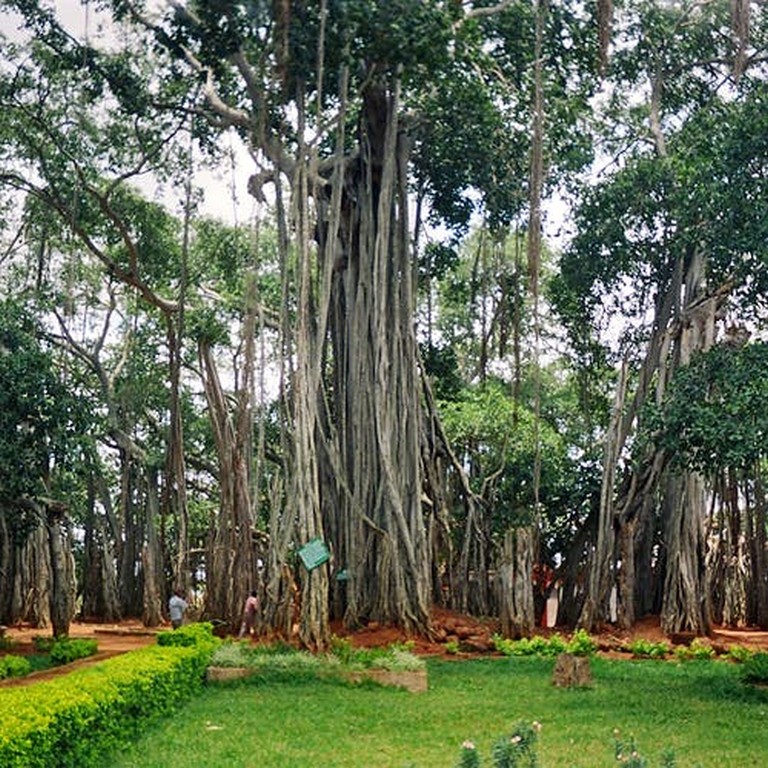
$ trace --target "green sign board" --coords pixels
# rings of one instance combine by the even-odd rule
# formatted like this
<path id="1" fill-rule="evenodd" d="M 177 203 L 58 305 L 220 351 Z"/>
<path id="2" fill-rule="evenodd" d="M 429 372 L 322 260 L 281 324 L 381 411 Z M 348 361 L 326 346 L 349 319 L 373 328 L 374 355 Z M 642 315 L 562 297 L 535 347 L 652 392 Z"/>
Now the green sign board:
<path id="1" fill-rule="evenodd" d="M 321 565 L 330 559 L 330 553 L 324 542 L 320 538 L 315 538 L 306 543 L 298 552 L 299 556 L 307 570 L 311 571 L 315 568 Z"/>

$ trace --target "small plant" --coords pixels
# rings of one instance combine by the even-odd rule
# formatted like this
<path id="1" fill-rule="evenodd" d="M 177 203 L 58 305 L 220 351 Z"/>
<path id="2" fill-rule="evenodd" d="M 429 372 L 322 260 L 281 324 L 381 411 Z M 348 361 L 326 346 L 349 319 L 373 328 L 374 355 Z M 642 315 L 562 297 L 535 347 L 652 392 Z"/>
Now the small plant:
<path id="1" fill-rule="evenodd" d="M 536 750 L 536 742 L 541 726 L 538 722 L 528 723 L 520 721 L 516 724 L 510 736 L 501 738 L 493 747 L 494 767 L 499 768 L 516 768 L 520 766 L 528 766 L 528 768 L 535 768 L 539 765 Z"/>
<path id="2" fill-rule="evenodd" d="M 51 650 L 55 641 L 55 637 L 48 635 L 50 636 L 35 635 L 32 639 L 33 645 L 36 651 L 40 653 L 50 653 Z"/>
<path id="3" fill-rule="evenodd" d="M 354 649 L 350 640 L 347 638 L 332 635 L 330 643 L 330 649 L 331 653 L 344 663 L 349 663 L 354 655 Z"/>
<path id="4" fill-rule="evenodd" d="M 634 737 L 630 737 L 629 741 L 621 740 L 619 731 L 614 731 L 614 756 L 616 761 L 629 768 L 647 768 L 648 764 L 647 760 L 639 753 Z"/>
<path id="5" fill-rule="evenodd" d="M 158 646 L 169 647 L 192 647 L 198 645 L 208 645 L 215 646 L 221 641 L 213 635 L 213 624 L 210 622 L 199 622 L 185 625 L 177 629 L 158 633 L 156 637 Z"/>
<path id="6" fill-rule="evenodd" d="M 578 656 L 588 656 L 594 654 L 598 647 L 597 642 L 583 629 L 578 629 L 573 635 L 567 645 L 566 651 Z"/>
<path id="7" fill-rule="evenodd" d="M 456 768 L 480 768 L 480 758 L 476 748 L 473 742 L 466 739 L 462 744 L 460 758 Z"/>
<path id="8" fill-rule="evenodd" d="M 542 725 L 535 721 L 530 724 L 521 720 L 515 726 L 511 734 L 500 739 L 493 745 L 493 768 L 538 768 L 538 758 L 536 752 L 536 742 Z M 640 754 L 633 736 L 627 741 L 620 738 L 620 733 L 618 729 L 614 731 L 614 760 L 627 768 L 649 768 L 649 761 Z M 457 768 L 480 768 L 482 761 L 473 741 L 465 740 L 462 745 Z M 673 750 L 665 750 L 662 754 L 661 768 L 676 768 L 676 760 Z"/>
<path id="9" fill-rule="evenodd" d="M 32 671 L 32 667 L 29 661 L 23 657 L 10 654 L 0 658 L 0 679 L 4 679 L 12 677 L 19 677 L 27 675 Z"/>
<path id="10" fill-rule="evenodd" d="M 558 632 L 548 639 L 538 635 L 531 638 L 524 638 L 517 640 L 509 639 L 494 633 L 491 639 L 495 650 L 507 656 L 533 656 L 553 657 L 568 651 L 577 655 L 589 655 L 597 648 L 597 644 L 581 629 L 571 642 L 567 642 Z"/>
<path id="11" fill-rule="evenodd" d="M 744 662 L 742 673 L 742 679 L 746 682 L 751 684 L 768 685 L 768 652 L 755 652 L 748 660 Z"/>
<path id="12" fill-rule="evenodd" d="M 539 765 L 536 750 L 536 743 L 541 726 L 539 722 L 528 723 L 520 720 L 514 727 L 510 735 L 502 737 L 493 745 L 492 752 L 494 768 L 535 768 Z M 458 768 L 479 768 L 481 762 L 479 754 L 473 742 L 466 739 L 462 744 Z"/>
<path id="13" fill-rule="evenodd" d="M 459 642 L 456 640 L 450 640 L 445 643 L 444 647 L 446 652 L 447 653 L 452 654 L 456 654 L 459 652 L 460 648 Z"/>
<path id="14" fill-rule="evenodd" d="M 627 768 L 648 768 L 649 764 L 647 759 L 641 755 L 633 736 L 627 741 L 620 739 L 620 733 L 617 728 L 614 732 L 614 756 L 616 761 Z M 673 750 L 666 750 L 662 755 L 662 768 L 675 768 L 676 764 L 675 756 Z"/>
<path id="15" fill-rule="evenodd" d="M 229 641 L 223 643 L 215 649 L 211 662 L 212 666 L 221 667 L 234 668 L 245 667 L 249 665 L 251 657 L 243 643 Z"/>
<path id="16" fill-rule="evenodd" d="M 753 651 L 743 646 L 733 645 L 728 648 L 727 658 L 737 663 L 745 663 L 754 655 Z"/>
<path id="17" fill-rule="evenodd" d="M 694 638 L 689 646 L 679 646 L 675 648 L 675 655 L 678 659 L 683 661 L 688 660 L 708 660 L 714 658 L 716 654 L 712 646 L 698 638 Z"/>
<path id="18" fill-rule="evenodd" d="M 670 646 L 664 642 L 653 642 L 643 638 L 639 638 L 634 640 L 627 646 L 629 650 L 635 658 L 645 658 L 658 659 L 665 658 L 670 652 Z"/>

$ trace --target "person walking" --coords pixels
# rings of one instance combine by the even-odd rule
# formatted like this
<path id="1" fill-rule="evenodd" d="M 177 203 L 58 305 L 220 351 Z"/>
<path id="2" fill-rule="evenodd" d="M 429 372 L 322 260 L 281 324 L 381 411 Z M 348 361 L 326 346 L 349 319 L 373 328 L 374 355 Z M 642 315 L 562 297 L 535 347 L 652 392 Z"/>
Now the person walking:
<path id="1" fill-rule="evenodd" d="M 183 598 L 184 592 L 180 589 L 176 589 L 170 598 L 169 603 L 169 616 L 173 630 L 179 628 L 183 623 L 186 612 L 189 608 L 187 601 Z"/>
<path id="2" fill-rule="evenodd" d="M 255 623 L 258 606 L 258 593 L 253 589 L 246 600 L 243 611 L 242 622 L 238 639 L 242 639 L 247 632 L 249 637 L 255 627 Z"/>

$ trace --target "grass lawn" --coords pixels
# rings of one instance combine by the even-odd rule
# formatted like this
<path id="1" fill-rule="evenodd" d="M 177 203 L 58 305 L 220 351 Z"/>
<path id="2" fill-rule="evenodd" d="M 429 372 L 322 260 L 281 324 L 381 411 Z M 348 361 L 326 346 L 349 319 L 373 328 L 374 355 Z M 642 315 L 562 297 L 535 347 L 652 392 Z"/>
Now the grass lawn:
<path id="1" fill-rule="evenodd" d="M 485 767 L 492 768 L 491 745 L 519 720 L 542 723 L 537 749 L 541 768 L 597 768 L 614 765 L 614 729 L 626 740 L 633 736 L 649 767 L 661 766 L 663 751 L 673 750 L 676 768 L 743 768 L 768 766 L 768 691 L 748 688 L 739 681 L 739 666 L 723 662 L 692 661 L 683 663 L 592 659 L 593 686 L 585 689 L 559 689 L 551 684 L 553 660 L 527 657 L 465 661 L 429 661 L 429 692 L 418 694 L 375 686 L 351 686 L 308 678 L 277 682 L 252 682 L 211 686 L 173 718 L 158 725 L 126 752 L 104 763 L 112 768 L 170 768 L 208 765 L 218 768 L 450 768 L 458 763 L 462 741 L 473 740 Z"/>

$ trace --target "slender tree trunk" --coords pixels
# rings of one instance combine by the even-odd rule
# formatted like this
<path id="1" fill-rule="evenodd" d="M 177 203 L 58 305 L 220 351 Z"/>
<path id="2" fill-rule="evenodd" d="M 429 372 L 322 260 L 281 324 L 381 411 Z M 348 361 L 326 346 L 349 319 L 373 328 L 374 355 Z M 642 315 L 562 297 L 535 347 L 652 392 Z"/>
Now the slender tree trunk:
<path id="1" fill-rule="evenodd" d="M 502 636 L 512 638 L 528 637 L 534 632 L 535 622 L 533 587 L 533 554 L 535 550 L 535 531 L 532 526 L 509 529 L 505 534 L 502 557 L 499 568 L 500 592 L 500 614 Z"/>
<path id="2" fill-rule="evenodd" d="M 621 564 L 618 570 L 617 590 L 618 596 L 618 625 L 625 630 L 629 630 L 635 622 L 635 538 L 636 520 L 632 519 L 622 526 L 619 538 L 619 553 Z"/>
<path id="3" fill-rule="evenodd" d="M 87 508 L 84 532 L 83 557 L 81 578 L 82 590 L 82 616 L 87 619 L 92 618 L 114 623 L 120 619 L 120 613 L 114 565 L 115 557 L 111 538 L 102 519 L 96 514 L 96 479 L 89 475 L 88 483 Z"/>
<path id="4" fill-rule="evenodd" d="M 147 474 L 147 486 L 145 515 L 146 519 L 145 525 L 146 535 L 142 550 L 143 596 L 143 607 L 142 620 L 145 626 L 156 627 L 162 622 L 163 593 L 162 586 L 162 573 L 161 569 L 162 555 L 157 528 L 157 522 L 160 518 L 160 507 L 157 488 L 158 479 L 157 471 L 151 470 Z"/>
<path id="5" fill-rule="evenodd" d="M 14 582 L 12 571 L 12 545 L 11 534 L 7 521 L 7 509 L 0 503 L 0 584 L 4 585 L 0 592 L 0 624 L 6 624 L 11 623 L 12 591 L 9 587 Z"/>
<path id="6" fill-rule="evenodd" d="M 65 515 L 63 510 L 55 506 L 48 506 L 47 511 L 47 525 L 48 541 L 50 549 L 51 574 L 50 611 L 53 634 L 56 638 L 68 636 L 71 617 L 71 599 L 72 589 L 71 578 L 72 572 L 69 566 L 67 548 L 68 540 L 65 524 Z"/>
<path id="7" fill-rule="evenodd" d="M 753 578 L 755 587 L 756 611 L 756 617 L 757 625 L 762 629 L 768 629 L 768 553 L 766 539 L 766 532 L 768 524 L 766 517 L 766 495 L 759 466 L 756 471 L 755 496 L 755 526 L 755 535 L 752 540 L 753 553 L 752 558 Z"/>
<path id="8" fill-rule="evenodd" d="M 602 482 L 596 546 L 591 559 L 587 590 L 579 621 L 581 627 L 591 630 L 600 622 L 609 619 L 608 602 L 615 577 L 614 569 L 615 551 L 615 527 L 616 523 L 614 509 L 615 475 L 624 441 L 622 426 L 624 415 L 624 404 L 627 382 L 627 364 L 623 362 L 617 384 L 612 418 L 605 441 Z"/>

